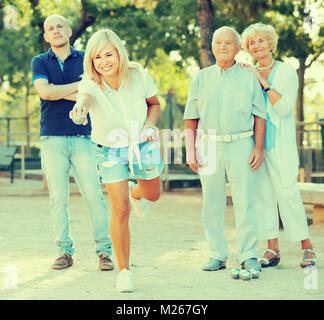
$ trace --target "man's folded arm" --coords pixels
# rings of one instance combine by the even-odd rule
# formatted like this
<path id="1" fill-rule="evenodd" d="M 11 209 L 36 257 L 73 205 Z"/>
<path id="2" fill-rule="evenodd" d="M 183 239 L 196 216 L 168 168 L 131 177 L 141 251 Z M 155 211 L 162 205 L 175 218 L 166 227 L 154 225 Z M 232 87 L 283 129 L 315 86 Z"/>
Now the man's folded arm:
<path id="1" fill-rule="evenodd" d="M 59 85 L 50 84 L 47 79 L 43 78 L 39 78 L 34 81 L 34 86 L 36 90 L 40 97 L 44 100 L 54 101 L 55 100 L 65 99 L 75 101 L 79 82 L 74 82 L 69 84 Z"/>
<path id="2" fill-rule="evenodd" d="M 66 100 L 68 100 L 76 102 L 77 100 L 77 92 L 75 92 L 63 98 Z"/>

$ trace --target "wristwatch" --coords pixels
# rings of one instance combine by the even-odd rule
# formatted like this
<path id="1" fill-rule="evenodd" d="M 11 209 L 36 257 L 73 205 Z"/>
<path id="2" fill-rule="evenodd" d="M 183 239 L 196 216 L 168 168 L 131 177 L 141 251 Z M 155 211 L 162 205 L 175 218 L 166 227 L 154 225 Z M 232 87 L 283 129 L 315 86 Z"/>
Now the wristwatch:
<path id="1" fill-rule="evenodd" d="M 263 90 L 266 92 L 269 92 L 267 91 L 272 90 L 272 86 L 270 84 L 269 87 Z"/>

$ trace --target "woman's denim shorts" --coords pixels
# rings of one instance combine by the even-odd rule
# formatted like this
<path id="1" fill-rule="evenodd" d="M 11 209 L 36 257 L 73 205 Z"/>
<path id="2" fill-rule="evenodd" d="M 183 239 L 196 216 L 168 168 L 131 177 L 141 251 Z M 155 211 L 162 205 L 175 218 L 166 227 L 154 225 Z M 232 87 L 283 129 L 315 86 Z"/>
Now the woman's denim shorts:
<path id="1" fill-rule="evenodd" d="M 130 168 L 128 147 L 122 148 L 112 148 L 103 146 L 92 142 L 92 148 L 97 164 L 101 181 L 102 184 L 114 183 L 130 179 L 151 180 L 160 176 L 163 170 L 164 166 L 162 161 L 158 142 L 144 142 L 139 145 L 141 160 L 141 168 L 134 152 L 133 157 L 133 171 L 134 175 L 132 175 Z"/>

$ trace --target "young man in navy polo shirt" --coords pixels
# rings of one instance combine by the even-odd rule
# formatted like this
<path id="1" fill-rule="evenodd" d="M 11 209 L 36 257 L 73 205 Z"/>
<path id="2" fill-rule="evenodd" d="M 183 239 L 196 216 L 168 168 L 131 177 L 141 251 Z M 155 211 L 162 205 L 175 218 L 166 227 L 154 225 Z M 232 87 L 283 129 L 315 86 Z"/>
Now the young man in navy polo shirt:
<path id="1" fill-rule="evenodd" d="M 98 176 L 95 161 L 92 155 L 90 140 L 91 127 L 90 122 L 84 126 L 75 125 L 69 117 L 69 113 L 72 109 L 76 101 L 77 87 L 83 73 L 83 52 L 71 48 L 69 40 L 72 32 L 63 16 L 53 15 L 47 18 L 44 23 L 44 39 L 52 46 L 48 51 L 33 58 L 32 65 L 33 84 L 40 97 L 41 103 L 41 111 L 40 132 L 42 168 L 46 176 L 50 195 L 50 210 L 58 249 L 60 256 L 51 267 L 58 270 L 66 268 L 73 264 L 72 256 L 74 252 L 73 243 L 69 230 L 68 200 L 69 188 L 69 168 L 73 169 L 74 177 L 87 204 L 90 211 L 94 229 L 94 238 L 96 245 L 96 253 L 99 258 L 99 270 L 112 270 L 114 266 L 110 257 L 112 253 L 111 242 L 109 235 L 109 219 Z"/>

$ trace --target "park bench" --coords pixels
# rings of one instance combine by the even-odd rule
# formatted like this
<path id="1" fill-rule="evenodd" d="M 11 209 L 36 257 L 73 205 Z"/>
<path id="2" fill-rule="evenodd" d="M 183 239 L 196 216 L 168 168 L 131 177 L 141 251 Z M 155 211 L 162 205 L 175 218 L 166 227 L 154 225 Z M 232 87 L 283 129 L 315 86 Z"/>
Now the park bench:
<path id="1" fill-rule="evenodd" d="M 0 147 L 0 170 L 5 171 L 10 171 L 11 183 L 13 183 L 14 177 L 14 155 L 16 154 L 17 150 L 17 148 L 15 147 Z"/>
<path id="2" fill-rule="evenodd" d="M 162 191 L 169 191 L 170 189 L 170 182 L 175 181 L 181 182 L 182 183 L 182 187 L 186 188 L 188 185 L 189 181 L 196 181 L 200 182 L 200 178 L 199 175 L 192 172 L 190 168 L 187 166 L 169 165 L 165 165 L 165 167 L 163 173 L 162 173 L 160 178 L 161 182 L 161 187 Z"/>
<path id="3" fill-rule="evenodd" d="M 302 200 L 304 204 L 313 206 L 313 224 L 324 222 L 324 183 L 314 183 L 298 182 L 299 189 L 301 193 Z M 174 166 L 172 169 L 165 172 L 161 176 L 162 190 L 167 191 L 170 189 L 169 184 L 172 181 L 180 181 L 184 182 L 193 181 L 200 181 L 199 175 L 193 173 L 187 168 L 178 168 Z M 232 204 L 230 186 L 227 182 L 226 187 L 227 204 Z"/>
<path id="4" fill-rule="evenodd" d="M 324 222 L 324 183 L 309 183 L 299 182 L 298 185 L 301 194 L 302 200 L 304 204 L 313 205 L 313 215 L 312 220 L 313 224 Z M 227 197 L 231 197 L 230 185 L 226 183 L 226 193 Z"/>
<path id="5" fill-rule="evenodd" d="M 324 222 L 324 184 L 322 183 L 298 183 L 298 184 L 301 194 L 302 199 L 304 204 L 308 204 L 313 205 L 313 224 Z"/>

